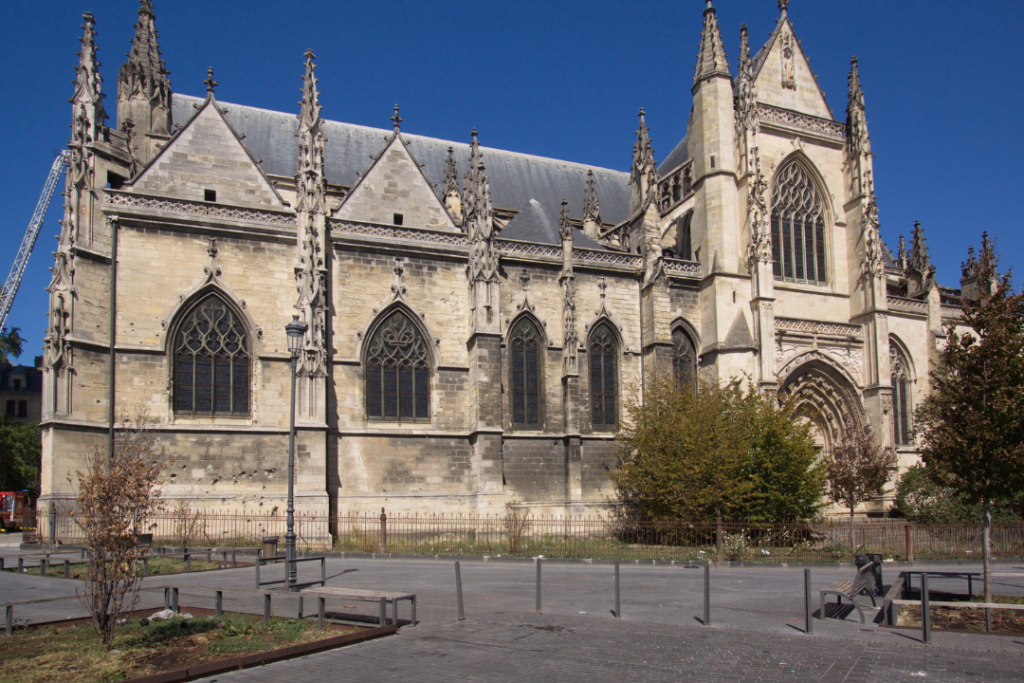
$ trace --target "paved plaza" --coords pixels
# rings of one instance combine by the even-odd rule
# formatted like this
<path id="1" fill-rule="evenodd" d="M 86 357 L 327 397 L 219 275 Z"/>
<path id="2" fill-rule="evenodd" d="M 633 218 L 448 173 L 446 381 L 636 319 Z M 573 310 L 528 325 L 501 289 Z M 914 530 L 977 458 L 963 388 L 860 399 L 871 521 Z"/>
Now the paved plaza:
<path id="1" fill-rule="evenodd" d="M 398 680 L 417 681 L 820 681 L 1024 681 L 1024 637 L 934 633 L 932 645 L 921 644 L 919 631 L 885 629 L 871 622 L 861 625 L 854 614 L 845 620 L 814 620 L 814 636 L 803 633 L 803 569 L 774 567 L 712 569 L 712 626 L 703 626 L 703 571 L 681 567 L 621 565 L 622 619 L 614 618 L 614 570 L 610 564 L 546 561 L 542 568 L 542 613 L 535 612 L 535 564 L 531 562 L 462 560 L 466 620 L 458 622 L 453 561 L 435 560 L 345 558 L 328 560 L 328 584 L 354 588 L 409 591 L 418 594 L 418 626 L 404 625 L 396 636 L 205 680 L 223 683 L 273 681 L 301 682 Z M 252 567 L 147 579 L 146 586 L 180 585 L 182 606 L 212 606 L 214 588 L 253 589 Z M 73 595 L 77 582 L 30 575 L 0 575 L 0 601 Z M 997 564 L 994 574 L 996 593 L 1024 595 L 1024 563 Z M 79 614 L 82 607 L 74 600 L 43 604 L 17 616 L 37 621 Z M 837 578 L 852 578 L 853 568 L 830 566 L 812 569 L 814 592 Z M 225 594 L 225 609 L 262 612 L 258 594 Z M 293 617 L 299 609 L 297 598 L 282 596 L 274 600 L 275 614 Z M 932 589 L 965 591 L 961 581 L 933 581 Z M 143 606 L 162 607 L 161 594 L 146 594 Z M 887 585 L 898 575 L 898 568 L 884 568 Z M 328 602 L 328 610 L 356 611 Z M 0 548 L 0 554 L 10 554 L 14 548 Z M 373 605 L 362 605 L 369 617 Z"/>

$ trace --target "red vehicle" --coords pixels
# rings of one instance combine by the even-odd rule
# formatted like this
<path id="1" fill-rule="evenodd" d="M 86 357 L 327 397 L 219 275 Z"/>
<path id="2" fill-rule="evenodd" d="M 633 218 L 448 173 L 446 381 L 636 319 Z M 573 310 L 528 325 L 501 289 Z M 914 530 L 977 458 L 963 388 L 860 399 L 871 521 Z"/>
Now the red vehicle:
<path id="1" fill-rule="evenodd" d="M 20 531 L 23 527 L 28 516 L 32 516 L 34 510 L 28 491 L 0 491 L 0 531 L 6 532 L 13 531 Z"/>

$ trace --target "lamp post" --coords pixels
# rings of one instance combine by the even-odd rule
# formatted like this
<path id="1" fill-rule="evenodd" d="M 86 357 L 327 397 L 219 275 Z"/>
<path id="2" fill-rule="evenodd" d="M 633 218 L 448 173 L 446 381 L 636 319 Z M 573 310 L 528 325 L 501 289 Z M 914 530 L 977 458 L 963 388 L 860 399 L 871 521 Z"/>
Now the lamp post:
<path id="1" fill-rule="evenodd" d="M 307 325 L 300 322 L 296 314 L 292 321 L 285 326 L 287 337 L 288 349 L 291 355 L 291 386 L 288 467 L 287 531 L 285 536 L 286 540 L 287 585 L 289 589 L 293 589 L 296 583 L 297 573 L 295 562 L 296 556 L 296 535 L 294 531 L 294 463 L 295 441 L 295 408 L 297 361 L 302 348 L 302 344 Z"/>

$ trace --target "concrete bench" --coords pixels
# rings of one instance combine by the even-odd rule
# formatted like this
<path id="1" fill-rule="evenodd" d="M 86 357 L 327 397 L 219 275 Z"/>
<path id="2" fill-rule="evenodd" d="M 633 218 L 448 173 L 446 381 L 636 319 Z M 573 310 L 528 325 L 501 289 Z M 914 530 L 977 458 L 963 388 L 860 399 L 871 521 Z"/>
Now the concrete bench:
<path id="1" fill-rule="evenodd" d="M 366 590 L 332 586 L 308 587 L 299 593 L 304 594 L 316 595 L 319 603 L 319 613 L 322 621 L 325 610 L 325 603 L 327 596 L 349 601 L 370 602 L 379 604 L 379 623 L 382 627 L 386 622 L 386 609 L 388 604 L 392 604 L 393 612 L 392 618 L 397 627 L 398 621 L 398 601 L 409 600 L 411 607 L 411 625 L 416 626 L 416 595 L 411 593 Z"/>
<path id="2" fill-rule="evenodd" d="M 871 562 L 859 568 L 853 580 L 841 580 L 833 582 L 820 591 L 820 618 L 826 618 L 825 607 L 825 599 L 827 595 L 837 595 L 837 605 L 842 605 L 842 599 L 846 597 L 856 609 L 860 617 L 861 623 L 865 623 L 865 616 L 861 607 L 857 602 L 855 598 L 862 594 L 868 595 L 871 599 L 873 606 L 877 606 L 875 600 L 873 592 L 870 587 L 871 570 L 875 563 Z"/>

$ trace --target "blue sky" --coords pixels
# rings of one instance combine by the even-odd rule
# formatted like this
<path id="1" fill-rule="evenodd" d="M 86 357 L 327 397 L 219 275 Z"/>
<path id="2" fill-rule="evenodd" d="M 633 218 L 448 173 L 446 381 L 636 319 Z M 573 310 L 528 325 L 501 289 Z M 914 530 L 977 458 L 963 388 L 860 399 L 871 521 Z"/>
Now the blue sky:
<path id="1" fill-rule="evenodd" d="M 533 1 L 502 3 L 308 0 L 294 4 L 267 1 L 155 0 L 157 24 L 174 91 L 201 96 L 207 66 L 215 67 L 219 100 L 297 113 L 304 49 L 316 51 L 325 118 L 388 128 L 393 103 L 402 105 L 403 131 L 466 142 L 474 125 L 487 146 L 628 170 L 638 107 L 645 107 L 659 162 L 684 135 L 704 1 L 670 0 L 648 3 Z M 1019 198 L 1024 194 L 1022 124 L 1024 81 L 1019 47 L 1024 24 L 1024 2 L 925 0 L 791 0 L 789 15 L 837 118 L 844 121 L 850 56 L 858 55 L 868 109 L 883 237 L 894 250 L 899 233 L 909 234 L 916 218 L 922 222 L 940 283 L 957 287 L 968 244 L 977 244 L 984 229 L 995 237 L 1003 267 L 1014 267 L 1020 283 L 1024 244 Z M 116 72 L 129 48 L 138 5 L 134 0 L 55 0 L 0 3 L 0 85 L 4 106 L 0 108 L 0 186 L 5 206 L 0 215 L 0 272 L 6 277 L 55 153 L 67 144 L 73 72 L 83 11 L 94 12 L 108 115 L 116 114 Z M 46 291 L 60 214 L 60 197 L 55 198 L 7 325 L 19 327 L 27 341 L 23 363 L 40 352 L 46 321 Z M 730 62 L 735 74 L 740 24 L 748 24 L 754 50 L 765 41 L 779 14 L 775 0 L 719 0 L 716 4 Z"/>

